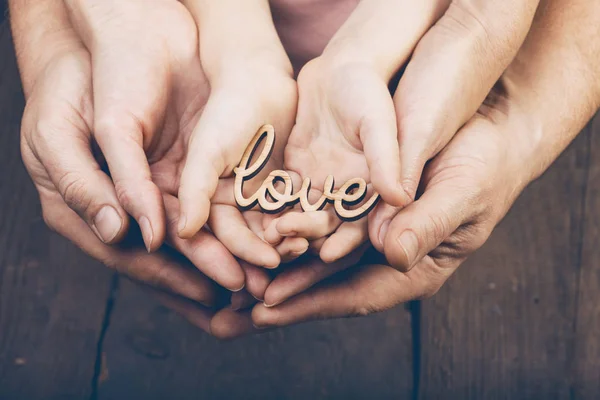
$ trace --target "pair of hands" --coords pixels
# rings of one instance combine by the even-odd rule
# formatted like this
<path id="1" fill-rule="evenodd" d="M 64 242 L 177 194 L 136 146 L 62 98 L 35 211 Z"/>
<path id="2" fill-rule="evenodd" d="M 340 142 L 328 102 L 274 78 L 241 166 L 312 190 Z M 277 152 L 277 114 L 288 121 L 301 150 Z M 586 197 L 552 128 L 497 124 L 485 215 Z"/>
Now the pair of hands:
<path id="1" fill-rule="evenodd" d="M 47 223 L 99 259 L 137 279 L 209 306 L 216 303 L 219 289 L 189 264 L 162 252 L 109 247 L 97 239 L 94 232 L 111 244 L 126 233 L 129 212 L 139 223 L 147 246 L 153 251 L 164 238 L 206 275 L 232 291 L 245 282 L 247 288 L 232 298 L 232 307 L 216 312 L 170 296 L 165 300 L 198 325 L 222 337 L 231 337 L 259 327 L 279 326 L 311 319 L 369 313 L 435 292 L 468 254 L 481 245 L 523 187 L 549 165 L 598 105 L 597 66 L 592 49 L 581 58 L 573 47 L 547 39 L 547 26 L 562 26 L 559 34 L 585 38 L 580 26 L 593 27 L 594 4 L 582 0 L 566 16 L 556 10 L 556 1 L 545 4 L 519 54 L 481 107 L 481 102 L 519 48 L 537 4 L 518 10 L 486 2 L 464 9 L 465 2 L 419 6 L 405 4 L 401 13 L 385 12 L 388 20 L 404 14 L 407 23 L 418 20 L 405 44 L 386 43 L 404 52 L 388 52 L 386 48 L 354 47 L 363 57 L 359 63 L 335 43 L 349 42 L 342 33 L 382 21 L 377 2 L 362 2 L 320 57 L 308 64 L 299 76 L 300 102 L 297 120 L 285 153 L 286 166 L 318 182 L 323 172 L 344 179 L 344 173 L 369 178 L 390 204 L 405 205 L 415 196 L 419 179 L 423 193 L 418 200 L 401 210 L 383 204 L 368 222 L 372 241 L 396 269 L 384 264 L 353 267 L 333 282 L 312 287 L 323 279 L 356 264 L 358 253 L 326 265 L 314 258 L 284 271 L 271 282 L 263 269 L 236 260 L 230 253 L 246 258 L 245 248 L 234 248 L 238 232 L 259 236 L 265 227 L 260 215 L 240 214 L 218 187 L 237 160 L 232 154 L 245 149 L 245 144 L 214 132 L 241 131 L 251 139 L 254 123 L 274 122 L 279 133 L 290 130 L 295 110 L 286 119 L 287 102 L 276 96 L 280 85 L 262 87 L 259 68 L 250 75 L 210 76 L 210 89 L 199 62 L 193 20 L 177 2 L 157 1 L 156 7 L 140 7 L 116 16 L 78 16 L 71 7 L 72 26 L 65 10 L 56 10 L 65 24 L 52 35 L 42 35 L 50 44 L 34 63 L 33 51 L 20 50 L 19 59 L 28 101 L 23 127 L 23 157 L 40 193 Z M 179 200 L 185 209 L 186 160 L 199 162 L 190 171 L 211 171 L 213 179 L 202 185 L 188 184 L 191 201 L 201 192 L 210 200 L 213 187 L 216 192 L 210 209 L 211 231 L 194 232 L 205 215 L 188 216 L 181 239 Z M 541 107 L 538 103 L 558 81 L 561 89 L 573 85 L 547 65 L 556 65 L 566 53 L 571 57 L 565 68 L 591 70 L 585 77 L 585 102 L 571 94 Z M 348 150 L 338 158 L 356 160 L 351 165 L 337 164 L 313 170 L 302 158 L 330 159 L 340 148 Z M 387 80 L 419 43 L 392 99 L 387 90 Z M 115 187 L 96 162 L 91 151 L 92 133 L 108 162 Z M 586 109 L 567 123 L 556 116 L 556 109 Z M 36 41 L 20 40 L 18 19 L 12 12 L 17 48 L 31 48 Z M 367 233 L 365 225 L 350 229 L 358 247 Z M 100 212 L 107 203 L 115 209 L 120 225 Z M 254 302 L 249 293 L 273 307 L 258 305 L 251 311 L 236 311 Z M 255 99 L 262 89 L 278 107 Z M 226 88 L 235 86 L 238 104 L 231 104 Z M 521 26 L 507 33 L 498 16 L 506 17 L 504 24 Z M 394 62 L 375 63 L 385 54 L 394 54 Z M 396 240 L 402 236 L 413 240 L 412 247 Z M 423 164 L 437 154 L 420 179 Z M 205 209 L 190 201 L 189 212 Z M 275 258 L 286 252 L 265 252 Z M 230 126 L 233 114 L 240 125 Z M 211 143 L 190 137 L 213 138 Z M 94 23 L 102 34 L 94 37 Z M 159 212 L 163 201 L 167 218 Z M 282 74 L 281 82 L 288 82 L 289 75 Z M 135 46 L 125 41 L 136 36 Z M 237 223 L 216 225 L 228 219 Z M 445 11 L 443 19 L 429 27 Z"/>

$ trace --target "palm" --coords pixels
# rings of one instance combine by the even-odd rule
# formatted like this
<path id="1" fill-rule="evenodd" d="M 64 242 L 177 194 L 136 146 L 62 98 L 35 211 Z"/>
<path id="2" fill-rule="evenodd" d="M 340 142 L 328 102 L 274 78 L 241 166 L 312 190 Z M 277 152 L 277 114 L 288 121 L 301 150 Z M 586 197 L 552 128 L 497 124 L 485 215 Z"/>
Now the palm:
<path id="1" fill-rule="evenodd" d="M 305 177 L 310 177 L 316 187 L 322 187 L 327 175 L 335 175 L 337 187 L 349 179 L 359 177 L 369 182 L 370 175 L 359 133 L 365 103 L 370 101 L 369 97 L 379 94 L 364 83 L 374 80 L 367 72 L 360 69 L 348 69 L 331 77 L 323 75 L 318 64 L 313 61 L 305 66 L 299 77 L 300 105 L 297 123 L 290 136 L 285 155 L 285 167 Z"/>

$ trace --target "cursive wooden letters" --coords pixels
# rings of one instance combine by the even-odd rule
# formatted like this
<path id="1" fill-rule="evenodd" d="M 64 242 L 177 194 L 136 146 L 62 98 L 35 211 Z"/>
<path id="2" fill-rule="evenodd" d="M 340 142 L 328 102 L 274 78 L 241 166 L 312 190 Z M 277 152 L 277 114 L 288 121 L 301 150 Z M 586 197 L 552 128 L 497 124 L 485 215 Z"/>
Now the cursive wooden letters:
<path id="1" fill-rule="evenodd" d="M 329 203 L 333 203 L 336 214 L 344 221 L 352 221 L 360 219 L 369 213 L 374 207 L 379 199 L 379 194 L 375 193 L 363 204 L 359 207 L 351 209 L 347 207 L 358 205 L 363 201 L 367 192 L 367 184 L 363 178 L 350 179 L 336 191 L 334 187 L 334 177 L 330 174 L 325 180 L 322 196 L 312 205 L 307 198 L 312 183 L 309 177 L 304 178 L 300 191 L 294 194 L 292 179 L 286 171 L 280 170 L 275 170 L 270 173 L 255 193 L 249 197 L 244 197 L 243 192 L 244 182 L 253 178 L 263 169 L 272 153 L 275 141 L 275 135 L 274 128 L 270 125 L 265 125 L 259 129 L 243 155 L 239 165 L 234 170 L 235 175 L 234 192 L 235 199 L 239 207 L 245 210 L 250 209 L 257 205 L 266 213 L 277 213 L 283 211 L 286 207 L 295 205 L 299 202 L 303 211 L 314 211 L 323 209 Z M 258 148 L 263 141 L 265 142 L 260 155 L 250 164 Z M 274 185 L 278 182 L 283 182 L 283 191 L 277 190 Z"/>

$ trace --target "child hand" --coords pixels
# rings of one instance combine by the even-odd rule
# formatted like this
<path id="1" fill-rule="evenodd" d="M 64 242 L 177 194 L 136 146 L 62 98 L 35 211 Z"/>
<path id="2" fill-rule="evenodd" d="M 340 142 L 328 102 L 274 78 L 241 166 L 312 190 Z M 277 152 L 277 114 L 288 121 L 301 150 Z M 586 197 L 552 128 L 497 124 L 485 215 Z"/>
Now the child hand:
<path id="1" fill-rule="evenodd" d="M 300 73 L 298 80 L 299 100 L 297 120 L 285 149 L 285 168 L 303 178 L 310 177 L 312 184 L 309 198 L 319 198 L 327 176 L 334 175 L 336 189 L 351 178 L 363 178 L 369 185 L 368 199 L 373 193 L 372 184 L 387 202 L 400 206 L 410 201 L 399 183 L 399 161 L 395 111 L 392 98 L 386 84 L 369 65 L 357 63 L 340 66 L 325 57 L 320 57 L 308 63 Z M 310 240 L 324 261 L 332 262 L 349 253 L 368 239 L 367 218 L 351 222 L 343 222 L 330 207 L 323 210 L 303 213 L 291 211 L 273 220 L 266 232 L 266 240 L 275 244 L 284 237 L 303 237 Z"/>
<path id="2" fill-rule="evenodd" d="M 184 238 L 191 237 L 208 221 L 211 208 L 211 200 L 215 194 L 221 178 L 230 178 L 243 153 L 258 129 L 265 124 L 272 124 L 279 133 L 289 132 L 294 120 L 297 102 L 297 90 L 290 62 L 274 28 L 267 1 L 240 2 L 236 0 L 223 0 L 218 2 L 203 0 L 188 0 L 184 2 L 196 20 L 199 31 L 202 66 L 211 85 L 211 95 L 191 138 L 178 196 L 181 204 L 181 214 L 179 222 L 179 235 Z"/>

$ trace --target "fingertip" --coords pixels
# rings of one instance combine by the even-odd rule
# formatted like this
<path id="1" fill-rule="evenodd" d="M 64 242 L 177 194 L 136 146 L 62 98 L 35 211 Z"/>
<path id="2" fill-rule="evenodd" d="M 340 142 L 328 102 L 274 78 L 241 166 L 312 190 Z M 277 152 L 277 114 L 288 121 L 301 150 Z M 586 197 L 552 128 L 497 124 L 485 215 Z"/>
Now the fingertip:
<path id="1" fill-rule="evenodd" d="M 148 218 L 142 215 L 138 222 L 142 235 L 144 243 L 149 254 L 157 249 L 158 247 L 154 241 L 154 232 L 151 224 Z"/>
<path id="2" fill-rule="evenodd" d="M 280 235 L 285 237 L 297 235 L 292 218 L 292 214 L 286 214 L 291 217 L 284 216 L 274 221 L 277 231 Z"/>
<path id="3" fill-rule="evenodd" d="M 178 236 L 183 239 L 189 239 L 199 232 L 206 223 L 209 217 L 210 211 L 210 201 L 205 198 L 198 198 L 194 203 L 181 199 L 180 200 L 180 216 L 178 222 Z"/>
<path id="4" fill-rule="evenodd" d="M 265 256 L 263 264 L 264 267 L 268 269 L 275 269 L 279 266 L 281 262 L 281 258 L 279 254 L 274 248 L 270 247 L 269 246 L 270 250 L 263 256 Z"/>
<path id="5" fill-rule="evenodd" d="M 251 316 L 252 322 L 255 328 L 260 329 L 265 329 L 276 325 L 275 323 L 277 311 L 275 309 L 265 306 L 265 304 L 258 304 L 252 308 Z"/>
<path id="6" fill-rule="evenodd" d="M 277 219 L 272 221 L 271 221 L 265 229 L 263 236 L 266 242 L 274 246 L 280 244 L 283 239 L 282 235 L 279 232 L 277 228 Z"/>
<path id="7" fill-rule="evenodd" d="M 306 238 L 302 238 L 298 237 L 300 238 L 290 238 L 295 240 L 293 240 L 293 245 L 290 246 L 292 252 L 297 255 L 301 255 L 305 253 L 308 249 L 310 244 L 308 240 Z"/>
<path id="8" fill-rule="evenodd" d="M 253 332 L 255 329 L 252 322 L 250 311 L 240 311 L 240 312 L 225 308 L 217 313 L 210 322 L 210 334 L 221 340 L 230 340 Z"/>
<path id="9" fill-rule="evenodd" d="M 325 243 L 322 247 L 319 253 L 319 256 L 322 261 L 327 264 L 330 264 L 336 261 L 337 261 L 345 255 L 341 254 L 335 250 L 330 250 L 329 247 L 331 246 L 327 246 L 327 242 L 325 242 Z"/>
<path id="10" fill-rule="evenodd" d="M 92 219 L 91 228 L 98 238 L 104 243 L 109 245 L 117 243 L 124 237 L 128 230 L 129 220 L 125 211 L 120 207 L 117 208 L 110 205 L 104 205 L 96 214 Z"/>
<path id="11" fill-rule="evenodd" d="M 384 253 L 391 266 L 402 272 L 408 272 L 413 266 L 416 260 L 419 249 L 419 242 L 416 233 L 410 229 L 405 229 L 399 232 L 394 229 L 389 229 L 384 241 Z"/>
<path id="12" fill-rule="evenodd" d="M 265 293 L 271 281 L 271 279 L 267 272 L 263 269 L 242 261 L 241 264 L 245 274 L 246 285 L 246 289 L 258 302 L 263 302 Z"/>
<path id="13" fill-rule="evenodd" d="M 412 202 L 412 198 L 403 186 L 400 170 L 395 173 L 391 173 L 387 170 L 374 170 L 371 174 L 371 179 L 374 189 L 380 194 L 383 201 L 388 204 L 395 207 L 404 207 Z"/>
<path id="14" fill-rule="evenodd" d="M 246 285 L 245 275 L 242 269 L 238 268 L 230 271 L 226 274 L 219 274 L 218 279 L 215 280 L 226 289 L 234 293 L 238 292 L 244 289 Z M 211 277 L 211 278 L 215 279 L 215 277 Z"/>
<path id="15" fill-rule="evenodd" d="M 395 215 L 400 211 L 400 207 L 394 207 L 386 203 L 381 202 L 368 217 L 369 218 L 368 225 L 368 230 L 370 241 L 377 250 L 382 253 L 384 252 L 385 239 L 391 222 Z"/>
<path id="16" fill-rule="evenodd" d="M 264 296 L 264 300 L 261 304 L 266 308 L 271 308 L 276 306 L 285 300 L 285 299 L 281 292 L 277 286 L 269 286 L 265 292 Z"/>

